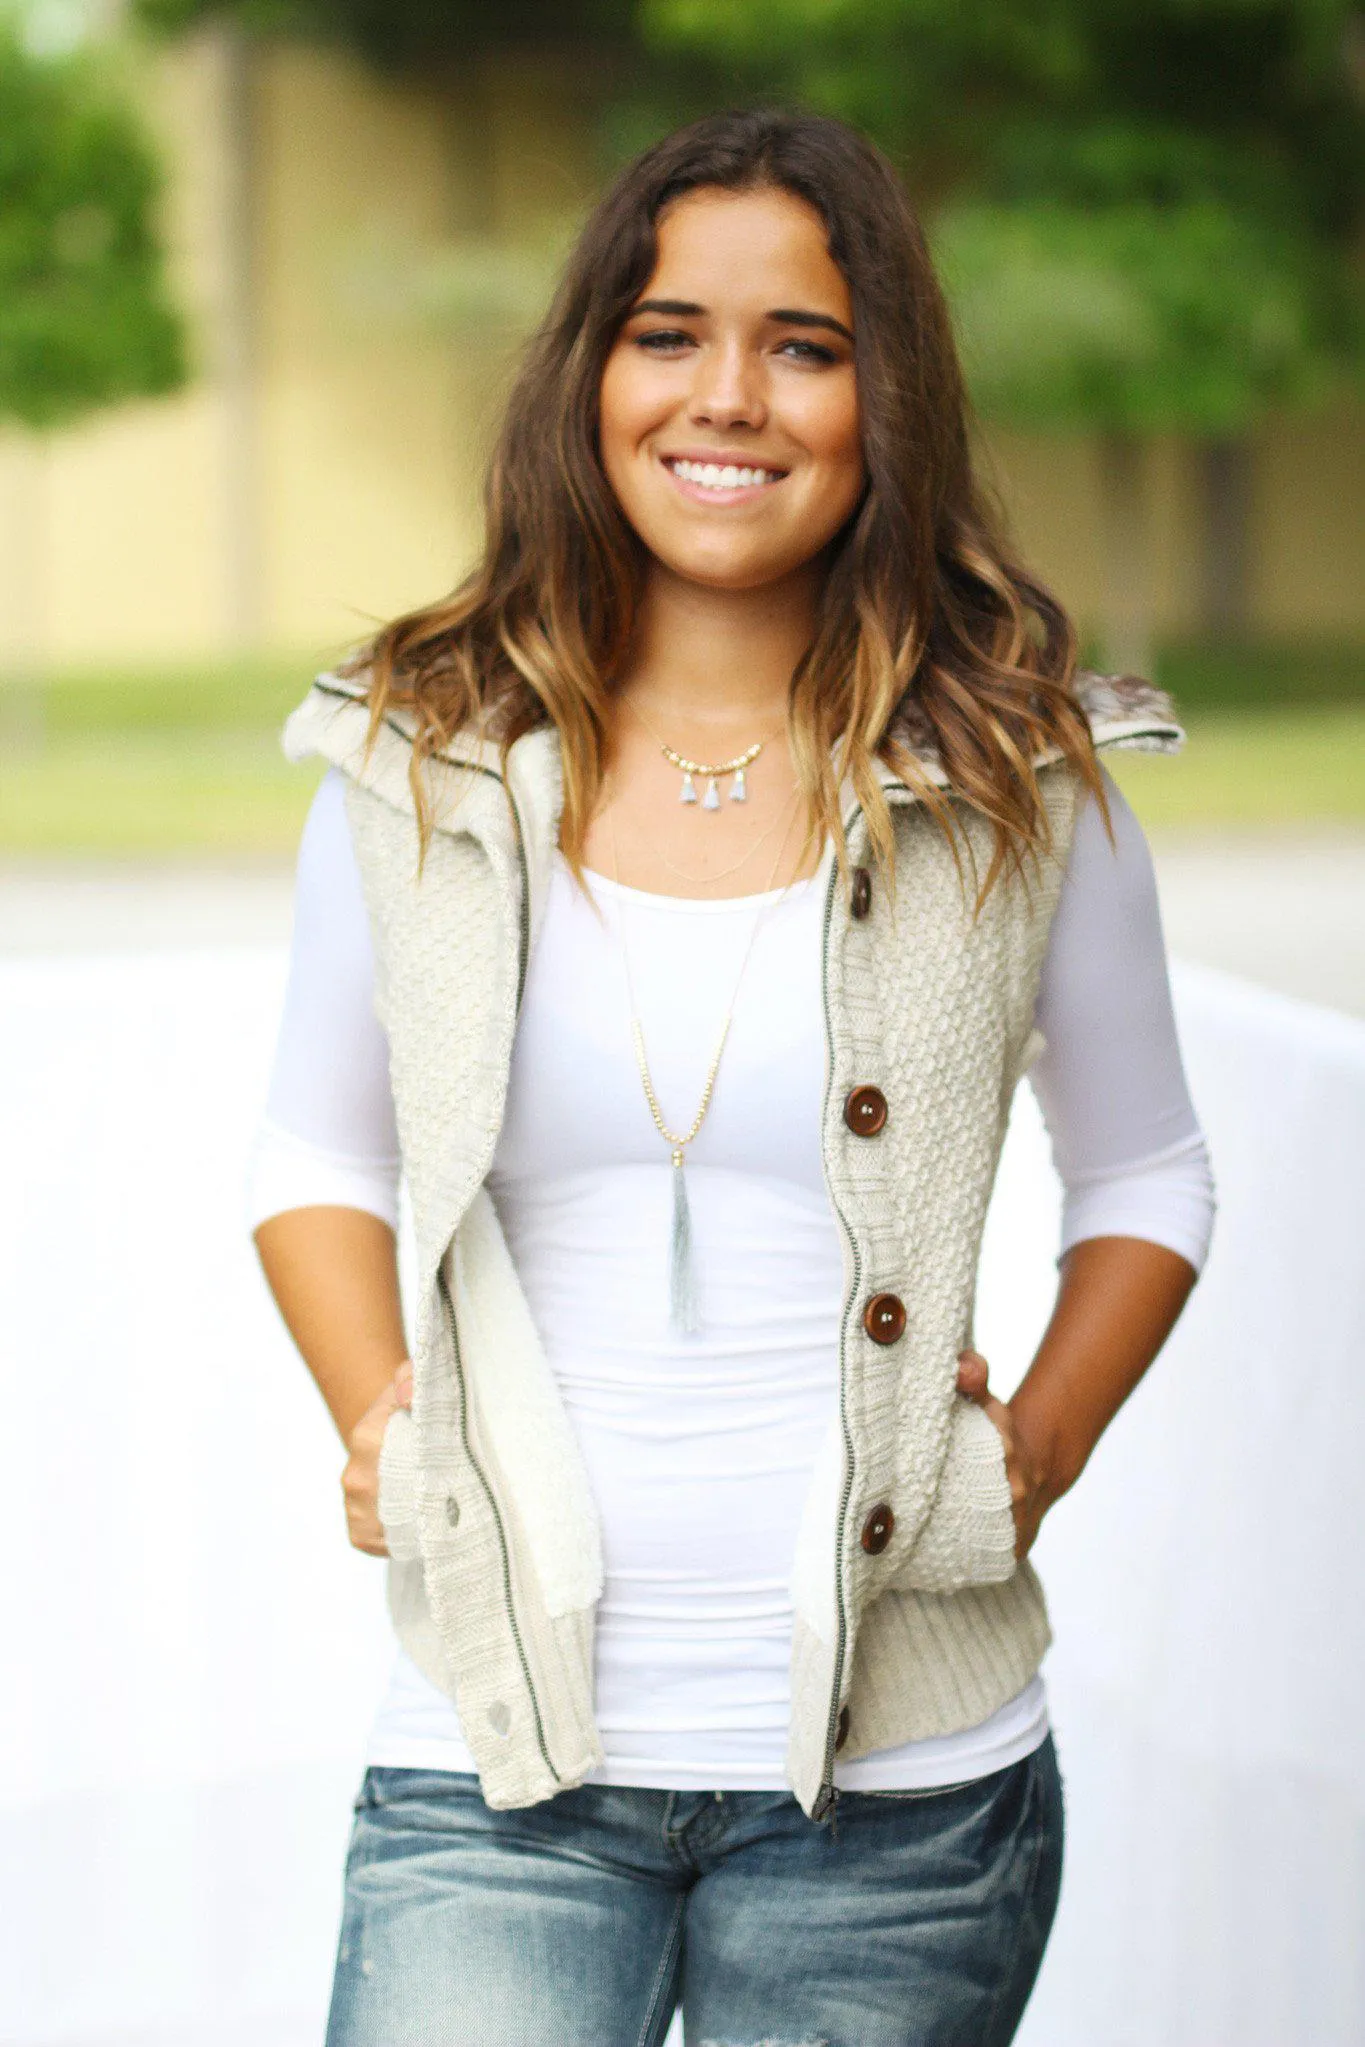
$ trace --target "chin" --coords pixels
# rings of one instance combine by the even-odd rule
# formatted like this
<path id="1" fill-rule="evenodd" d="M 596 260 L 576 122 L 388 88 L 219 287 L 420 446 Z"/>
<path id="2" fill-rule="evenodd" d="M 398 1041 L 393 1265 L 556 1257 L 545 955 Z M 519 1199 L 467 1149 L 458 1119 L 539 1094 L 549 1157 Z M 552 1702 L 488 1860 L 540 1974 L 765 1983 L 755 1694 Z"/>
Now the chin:
<path id="1" fill-rule="evenodd" d="M 642 535 L 648 550 L 666 571 L 680 580 L 719 590 L 747 591 L 782 579 L 803 565 L 803 561 L 747 547 L 737 547 L 720 542 L 710 546 L 669 546 L 663 537 L 646 534 Z"/>
<path id="2" fill-rule="evenodd" d="M 781 580 L 792 573 L 794 565 L 787 562 L 775 563 L 747 558 L 740 560 L 699 559 L 685 556 L 670 557 L 660 554 L 655 558 L 679 580 L 717 591 L 743 592 L 763 587 Z"/>

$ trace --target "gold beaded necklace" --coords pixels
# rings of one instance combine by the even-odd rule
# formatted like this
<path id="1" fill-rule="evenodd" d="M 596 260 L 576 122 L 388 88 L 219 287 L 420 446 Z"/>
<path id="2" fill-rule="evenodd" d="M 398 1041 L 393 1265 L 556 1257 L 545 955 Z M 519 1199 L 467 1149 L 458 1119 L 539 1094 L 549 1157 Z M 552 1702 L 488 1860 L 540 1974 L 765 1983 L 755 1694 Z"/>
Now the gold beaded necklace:
<path id="1" fill-rule="evenodd" d="M 683 776 L 679 799 L 683 805 L 697 805 L 708 812 L 720 809 L 719 780 L 732 776 L 730 800 L 740 802 L 747 801 L 747 770 L 757 759 L 768 742 L 764 739 L 754 742 L 735 756 L 716 763 L 701 762 L 684 755 L 664 741 L 627 692 L 623 700 L 646 732 L 654 741 L 669 764 Z M 698 778 L 706 784 L 704 794 L 699 797 L 695 785 Z"/>
<path id="2" fill-rule="evenodd" d="M 694 1334 L 700 1326 L 690 1214 L 685 1175 L 685 1151 L 700 1132 L 708 1112 L 741 985 L 760 926 L 774 903 L 771 895 L 795 814 L 794 805 L 769 875 L 764 897 L 755 913 L 696 1113 L 686 1132 L 673 1131 L 665 1119 L 650 1072 L 630 962 L 623 898 L 619 893 L 615 900 L 617 933 L 623 960 L 630 1016 L 632 1043 L 645 1097 L 656 1129 L 669 1148 L 672 1171 L 672 1221 L 670 1251 L 670 1322 L 679 1333 Z M 608 828 L 612 857 L 612 877 L 617 891 L 621 890 L 613 792 L 609 790 Z M 777 894 L 777 902 L 786 897 L 790 884 Z"/>

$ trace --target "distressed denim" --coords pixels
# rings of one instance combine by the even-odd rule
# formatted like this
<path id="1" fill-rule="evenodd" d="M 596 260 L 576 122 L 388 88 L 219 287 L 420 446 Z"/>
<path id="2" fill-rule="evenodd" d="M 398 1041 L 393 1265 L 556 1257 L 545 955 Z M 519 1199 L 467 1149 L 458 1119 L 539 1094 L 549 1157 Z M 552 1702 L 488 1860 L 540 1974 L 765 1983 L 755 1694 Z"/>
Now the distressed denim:
<path id="1" fill-rule="evenodd" d="M 833 1824 L 811 1822 L 790 1793 L 673 1791 L 584 1786 L 522 1810 L 489 1810 L 472 1775 L 394 1768 L 368 1769 L 355 1810 L 327 2047 L 659 2047 L 680 2001 L 688 2047 L 1004 2047 L 1013 2037 L 1039 1968 L 1057 1905 L 1063 1853 L 1063 1788 L 1051 1734 L 1035 1752 L 985 1777 L 933 1790 L 841 1794 Z"/>

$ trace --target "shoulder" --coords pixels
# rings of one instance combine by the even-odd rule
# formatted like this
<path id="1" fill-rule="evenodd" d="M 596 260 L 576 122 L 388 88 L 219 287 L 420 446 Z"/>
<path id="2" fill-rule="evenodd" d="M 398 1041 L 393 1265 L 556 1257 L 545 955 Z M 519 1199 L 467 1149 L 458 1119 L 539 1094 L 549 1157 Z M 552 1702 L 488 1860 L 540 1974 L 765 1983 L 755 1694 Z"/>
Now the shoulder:
<path id="1" fill-rule="evenodd" d="M 349 665 L 317 674 L 303 699 L 288 716 L 281 735 L 282 749 L 291 762 L 319 756 L 355 786 L 368 790 L 394 808 L 411 814 L 416 806 L 411 772 L 416 721 L 410 712 L 398 707 L 386 708 L 377 721 L 372 713 L 369 671 Z M 433 808 L 433 822 L 439 825 L 447 806 L 443 798 L 457 799 L 474 779 L 501 778 L 498 746 L 475 731 L 461 731 L 425 761 L 423 771 Z"/>
<path id="2" fill-rule="evenodd" d="M 1132 675 L 1111 675 L 1085 670 L 1078 672 L 1073 685 L 1074 693 L 1089 725 L 1093 743 L 1100 748 L 1176 753 L 1184 746 L 1186 734 L 1176 718 L 1171 696 L 1151 681 Z"/>
<path id="3" fill-rule="evenodd" d="M 1175 714 L 1171 696 L 1154 683 L 1136 675 L 1103 673 L 1081 669 L 1073 677 L 1071 691 L 1087 723 L 1095 749 L 1126 749 L 1176 754 L 1183 747 L 1186 735 Z M 913 755 L 933 780 L 945 780 L 941 759 L 929 724 L 912 693 L 901 700 L 887 736 Z M 1060 750 L 1054 747 L 1036 754 L 1035 761 L 1040 767 L 1061 759 Z"/>

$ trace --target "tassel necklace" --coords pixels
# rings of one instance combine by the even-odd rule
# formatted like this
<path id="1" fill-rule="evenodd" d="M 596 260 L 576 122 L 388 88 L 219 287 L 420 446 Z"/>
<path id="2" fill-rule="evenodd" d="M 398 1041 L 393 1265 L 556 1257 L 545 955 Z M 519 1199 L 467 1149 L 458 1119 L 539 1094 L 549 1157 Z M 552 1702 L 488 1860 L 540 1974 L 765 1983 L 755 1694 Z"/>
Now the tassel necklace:
<path id="1" fill-rule="evenodd" d="M 719 781 L 731 776 L 730 801 L 747 802 L 747 770 L 764 750 L 767 740 L 759 740 L 731 758 L 715 763 L 700 762 L 682 754 L 664 741 L 627 694 L 623 699 L 669 763 L 683 777 L 679 798 L 682 805 L 700 805 L 704 810 L 714 811 L 720 809 Z M 699 797 L 696 786 L 697 779 L 705 784 L 704 793 Z"/>
<path id="2" fill-rule="evenodd" d="M 754 916 L 696 1113 L 685 1133 L 671 1129 L 662 1112 L 650 1072 L 626 940 L 624 901 L 618 894 L 615 904 L 618 937 L 625 971 L 633 1047 L 645 1097 L 656 1129 L 669 1148 L 672 1170 L 672 1215 L 670 1249 L 670 1323 L 679 1334 L 694 1334 L 701 1327 L 693 1252 L 691 1222 L 685 1175 L 685 1149 L 698 1136 L 708 1112 L 740 988 L 759 929 L 768 911 L 775 905 L 769 900 L 762 901 Z M 799 794 L 793 801 L 764 893 L 770 896 L 799 802 Z M 621 889 L 613 803 L 608 815 L 614 884 Z"/>

